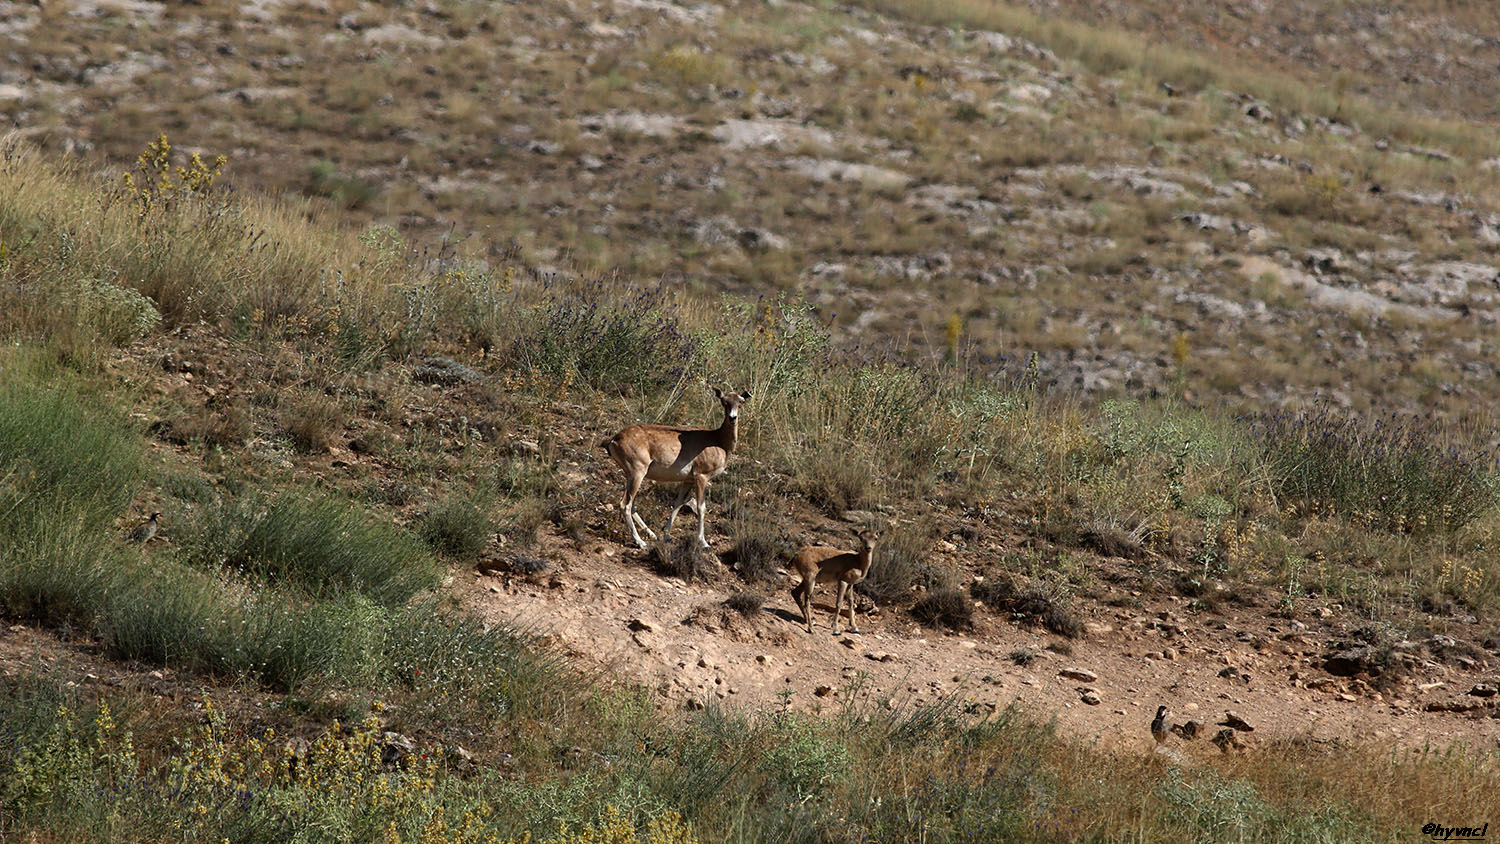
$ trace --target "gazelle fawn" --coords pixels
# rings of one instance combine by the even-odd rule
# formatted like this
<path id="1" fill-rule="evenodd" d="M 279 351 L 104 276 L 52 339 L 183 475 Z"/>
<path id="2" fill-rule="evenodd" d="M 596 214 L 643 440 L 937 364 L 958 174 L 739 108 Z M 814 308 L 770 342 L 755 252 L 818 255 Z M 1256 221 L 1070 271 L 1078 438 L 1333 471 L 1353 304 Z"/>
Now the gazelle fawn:
<path id="1" fill-rule="evenodd" d="M 811 546 L 804 548 L 792 558 L 791 568 L 803 578 L 792 590 L 793 597 L 803 612 L 808 633 L 814 631 L 811 611 L 813 594 L 817 584 L 832 582 L 837 584 L 832 626 L 834 635 L 840 634 L 840 609 L 846 592 L 848 596 L 851 632 L 858 633 L 854 594 L 854 586 L 865 579 L 871 567 L 875 545 L 880 535 L 877 530 L 870 528 L 859 532 L 860 547 L 858 551 L 850 552 L 824 546 Z"/>
<path id="2" fill-rule="evenodd" d="M 628 531 L 638 547 L 644 548 L 648 545 L 639 533 L 643 531 L 652 538 L 657 538 L 635 511 L 634 503 L 644 480 L 682 485 L 682 491 L 669 513 L 662 531 L 663 538 L 668 535 L 679 512 L 692 494 L 696 493 L 695 508 L 699 518 L 697 543 L 704 549 L 710 548 L 705 536 L 706 494 L 711 479 L 722 473 L 736 444 L 736 427 L 740 404 L 751 397 L 749 392 L 731 393 L 712 387 L 724 410 L 724 418 L 718 429 L 695 429 L 658 425 L 632 425 L 600 444 L 625 474 L 625 489 L 622 503 Z"/>

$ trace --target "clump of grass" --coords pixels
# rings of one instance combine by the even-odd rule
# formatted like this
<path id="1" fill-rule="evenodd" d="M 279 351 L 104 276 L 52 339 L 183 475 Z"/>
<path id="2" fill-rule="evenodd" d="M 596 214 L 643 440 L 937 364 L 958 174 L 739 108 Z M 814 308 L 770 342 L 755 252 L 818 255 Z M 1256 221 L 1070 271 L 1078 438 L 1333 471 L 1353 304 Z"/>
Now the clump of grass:
<path id="1" fill-rule="evenodd" d="M 784 558 L 789 554 L 789 543 L 781 525 L 766 512 L 749 508 L 737 498 L 731 508 L 729 528 L 733 544 L 730 554 L 734 562 L 734 568 L 744 581 L 751 584 L 767 582 L 777 579 Z"/>
<path id="2" fill-rule="evenodd" d="M 421 518 L 418 533 L 431 548 L 439 553 L 455 559 L 466 561 L 476 559 L 490 539 L 491 529 L 487 514 L 472 496 L 452 494 L 433 504 Z"/>
<path id="3" fill-rule="evenodd" d="M 695 538 L 688 536 L 673 542 L 669 540 L 661 540 L 651 544 L 650 558 L 654 567 L 661 573 L 679 578 L 688 583 L 709 580 L 718 567 L 717 561 L 710 552 L 700 549 Z"/>
<path id="4" fill-rule="evenodd" d="M 858 446 L 847 441 L 835 441 L 831 438 L 819 438 L 813 445 L 800 451 L 793 468 L 796 487 L 811 502 L 830 515 L 837 515 L 846 510 L 863 508 L 871 503 L 876 473 L 871 462 L 861 454 Z"/>
<path id="5" fill-rule="evenodd" d="M 961 590 L 950 588 L 941 588 L 925 594 L 912 606 L 912 613 L 921 623 L 937 626 L 943 626 L 953 629 L 966 629 L 972 625 L 973 609 L 969 599 Z"/>
<path id="6" fill-rule="evenodd" d="M 1018 584 L 1009 574 L 1001 572 L 974 584 L 971 588 L 972 595 L 996 612 L 1007 613 L 1019 619 L 1041 625 L 1053 633 L 1075 639 L 1084 632 L 1082 620 L 1070 609 L 1062 592 L 1041 583 Z"/>
<path id="7" fill-rule="evenodd" d="M 931 576 L 933 569 L 928 560 L 934 536 L 933 526 L 924 519 L 915 523 L 899 525 L 883 535 L 875 550 L 875 558 L 865 579 L 855 586 L 856 590 L 881 604 L 890 604 L 910 599 L 913 587 Z"/>
<path id="8" fill-rule="evenodd" d="M 1300 505 L 1306 513 L 1329 507 L 1349 518 L 1378 529 L 1420 535 L 1455 531 L 1495 506 L 1497 487 L 1497 455 L 1490 449 L 1467 447 L 1429 422 L 1410 417 L 1360 418 L 1326 406 L 1305 411 L 1261 413 L 1251 419 L 1250 428 L 1261 447 L 1268 472 L 1279 495 Z"/>
<path id="9" fill-rule="evenodd" d="M 431 555 L 416 538 L 350 503 L 329 497 L 285 493 L 268 499 L 255 496 L 227 500 L 206 508 L 195 523 L 196 530 L 183 541 L 184 559 L 208 571 L 223 568 L 295 587 L 309 595 L 321 598 L 354 591 L 385 605 L 400 605 L 419 591 L 435 586 L 439 572 Z"/>
<path id="10" fill-rule="evenodd" d="M 737 591 L 723 602 L 726 607 L 748 618 L 756 616 L 762 611 L 765 599 L 763 595 L 748 591 Z"/>
<path id="11" fill-rule="evenodd" d="M 470 723 L 487 724 L 518 718 L 554 718 L 580 693 L 573 678 L 553 656 L 534 647 L 526 632 L 499 625 L 481 625 L 477 620 L 446 611 L 433 600 L 423 600 L 392 614 L 387 628 L 378 673 L 379 679 L 410 691 L 427 716 L 439 723 Z"/>
<path id="12" fill-rule="evenodd" d="M 554 510 L 553 503 L 545 498 L 537 497 L 524 497 L 512 503 L 501 521 L 501 530 L 508 541 L 520 548 L 531 548 L 536 544 L 540 530 L 543 524 L 547 523 Z"/>
<path id="13" fill-rule="evenodd" d="M 97 400 L 78 395 L 55 373 L 12 352 L 0 369 L 0 612 L 49 624 L 88 627 L 131 566 L 131 555 L 120 545 L 107 540 L 115 534 L 114 521 L 128 506 L 144 473 L 143 448 L 127 422 Z M 54 382 L 44 388 L 41 378 Z"/>
<path id="14" fill-rule="evenodd" d="M 365 179 L 343 172 L 335 161 L 323 159 L 308 164 L 303 190 L 312 195 L 328 198 L 344 209 L 353 209 L 361 207 L 374 200 L 379 194 L 379 188 Z"/>
<path id="15" fill-rule="evenodd" d="M 570 292 L 559 291 L 536 311 L 532 328 L 516 341 L 509 354 L 513 364 L 524 369 L 529 367 L 560 378 L 576 378 L 600 391 L 654 394 L 680 384 L 699 355 L 699 342 L 686 330 L 665 286 L 638 289 L 620 296 L 618 287 L 597 279 Z"/>
<path id="16" fill-rule="evenodd" d="M 152 430 L 159 437 L 166 441 L 181 445 L 196 443 L 212 448 L 231 448 L 244 445 L 253 433 L 253 427 L 249 415 L 241 404 L 229 404 L 222 407 L 202 407 L 191 410 L 174 419 L 153 425 Z"/>
<path id="17" fill-rule="evenodd" d="M 291 692 L 311 681 L 323 679 L 341 683 L 364 683 L 370 681 L 384 628 L 384 617 L 377 606 L 355 594 L 331 601 L 307 600 L 269 590 L 226 589 L 224 581 L 178 567 L 169 567 L 123 584 L 111 597 L 101 619 L 107 651 L 115 657 L 186 669 L 212 676 L 246 677 L 276 691 Z"/>
<path id="18" fill-rule="evenodd" d="M 321 396 L 309 396 L 295 402 L 282 413 L 282 423 L 295 448 L 301 452 L 311 454 L 325 453 L 334 443 L 336 437 L 343 428 L 345 421 L 344 413 L 335 400 Z"/>

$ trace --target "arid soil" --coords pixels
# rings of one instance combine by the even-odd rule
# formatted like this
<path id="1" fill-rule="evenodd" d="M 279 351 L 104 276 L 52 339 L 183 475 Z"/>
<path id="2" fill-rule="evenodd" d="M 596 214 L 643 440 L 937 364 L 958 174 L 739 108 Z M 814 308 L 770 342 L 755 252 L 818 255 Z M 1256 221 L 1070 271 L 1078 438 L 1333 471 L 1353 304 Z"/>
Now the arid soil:
<path id="1" fill-rule="evenodd" d="M 967 711 L 983 713 L 1015 702 L 1044 714 L 1054 714 L 1063 731 L 1117 748 L 1150 748 L 1149 724 L 1158 704 L 1166 704 L 1173 724 L 1195 719 L 1207 728 L 1191 746 L 1213 752 L 1208 740 L 1230 709 L 1255 728 L 1248 740 L 1360 741 L 1412 748 L 1458 744 L 1490 749 L 1500 734 L 1495 698 L 1469 694 L 1480 683 L 1497 679 L 1494 658 L 1474 660 L 1471 671 L 1425 658 L 1411 674 L 1379 690 L 1362 679 L 1333 676 L 1323 669 L 1328 642 L 1342 638 L 1355 623 L 1334 607 L 1321 607 L 1307 622 L 1267 616 L 1261 608 L 1189 615 L 1179 596 L 1142 596 L 1140 609 L 1095 608 L 1089 615 L 1087 637 L 1070 641 L 977 610 L 974 629 L 949 633 L 921 626 L 907 612 L 883 609 L 860 621 L 862 633 L 831 634 L 832 591 L 825 585 L 815 597 L 815 632 L 809 635 L 787 590 L 773 589 L 762 612 L 748 618 L 722 605 L 737 579 L 725 572 L 718 584 L 689 584 L 653 572 L 647 552 L 593 540 L 577 551 L 558 539 L 546 553 L 565 560 L 554 572 L 529 575 L 465 573 L 453 586 L 476 612 L 491 622 L 518 622 L 584 665 L 594 665 L 636 679 L 659 692 L 664 705 L 696 708 L 710 701 L 762 710 L 784 706 L 822 712 L 845 706 L 930 705 L 954 696 Z M 1012 653 L 1034 652 L 1035 660 L 1019 666 Z M 1092 689 L 1100 702 L 1090 706 L 1081 699 Z M 619 512 L 599 512 L 598 521 L 612 522 Z M 1122 560 L 1100 560 L 1105 568 L 1126 563 Z M 1426 711 L 1451 706 L 1468 712 Z"/>

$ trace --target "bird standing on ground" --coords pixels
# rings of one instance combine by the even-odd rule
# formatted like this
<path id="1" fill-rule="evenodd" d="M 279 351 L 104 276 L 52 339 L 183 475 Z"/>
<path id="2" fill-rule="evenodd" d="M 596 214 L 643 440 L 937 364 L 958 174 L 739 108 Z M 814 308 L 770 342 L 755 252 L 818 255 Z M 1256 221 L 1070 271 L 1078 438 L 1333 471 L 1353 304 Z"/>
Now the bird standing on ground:
<path id="1" fill-rule="evenodd" d="M 150 517 L 132 530 L 128 537 L 129 541 L 133 543 L 143 544 L 155 537 L 159 529 L 159 518 L 162 514 L 158 512 L 153 512 Z"/>
<path id="2" fill-rule="evenodd" d="M 1170 733 L 1166 718 L 1167 708 L 1165 705 L 1159 705 L 1155 718 L 1151 723 L 1151 732 L 1155 740 L 1158 745 L 1165 743 Z"/>

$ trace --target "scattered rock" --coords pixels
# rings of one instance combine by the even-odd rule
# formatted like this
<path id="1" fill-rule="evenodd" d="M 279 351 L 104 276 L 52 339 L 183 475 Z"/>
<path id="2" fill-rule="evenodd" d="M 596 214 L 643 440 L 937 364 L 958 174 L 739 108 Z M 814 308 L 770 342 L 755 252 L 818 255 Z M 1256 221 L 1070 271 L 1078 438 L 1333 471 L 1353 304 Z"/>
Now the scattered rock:
<path id="1" fill-rule="evenodd" d="M 643 632 L 655 632 L 659 630 L 659 625 L 639 617 L 630 620 L 627 625 L 627 628 L 632 631 Z"/>
<path id="2" fill-rule="evenodd" d="M 1233 729 L 1223 729 L 1218 732 L 1210 741 L 1218 747 L 1222 752 L 1227 753 L 1233 750 L 1243 750 L 1246 746 L 1246 744 Z"/>
<path id="3" fill-rule="evenodd" d="M 511 442 L 508 449 L 511 454 L 517 456 L 541 456 L 541 445 L 532 440 L 520 439 Z"/>
<path id="4" fill-rule="evenodd" d="M 835 694 L 835 691 L 833 687 L 828 685 L 819 685 L 814 689 L 814 694 L 819 697 L 827 697 Z"/>
<path id="5" fill-rule="evenodd" d="M 483 383 L 488 377 L 478 370 L 445 357 L 427 357 L 412 371 L 413 380 L 422 383 L 449 386 L 461 383 Z"/>
<path id="6" fill-rule="evenodd" d="M 1346 649 L 1332 654 L 1325 658 L 1323 666 L 1324 670 L 1336 676 L 1351 677 L 1359 674 L 1378 675 L 1382 670 L 1384 661 L 1379 650 L 1371 646 L 1361 646 Z"/>
<path id="7" fill-rule="evenodd" d="M 1065 667 L 1058 672 L 1058 676 L 1079 681 L 1091 683 L 1097 681 L 1098 677 L 1094 672 L 1084 668 L 1078 667 Z"/>
<path id="8" fill-rule="evenodd" d="M 404 765 L 406 761 L 415 751 L 415 742 L 409 737 L 393 731 L 385 731 L 382 737 L 381 764 L 388 767 Z"/>
<path id="9" fill-rule="evenodd" d="M 756 228 L 741 228 L 735 237 L 743 248 L 753 252 L 778 251 L 786 249 L 789 244 L 786 238 L 764 229 Z"/>
<path id="10" fill-rule="evenodd" d="M 579 125 L 584 129 L 596 132 L 600 131 L 622 136 L 662 139 L 671 138 L 679 132 L 682 126 L 681 118 L 667 114 L 654 115 L 633 111 L 616 111 L 580 118 Z"/>
<path id="11" fill-rule="evenodd" d="M 1186 740 L 1195 740 L 1200 733 L 1204 730 L 1204 725 L 1195 720 L 1190 720 L 1181 724 L 1172 725 L 1171 731 Z"/>
<path id="12" fill-rule="evenodd" d="M 1476 697 L 1487 698 L 1495 696 L 1500 691 L 1500 687 L 1493 683 L 1479 683 L 1472 687 L 1468 694 Z"/>
<path id="13" fill-rule="evenodd" d="M 1101 704 L 1102 700 L 1096 689 L 1086 688 L 1080 692 L 1080 700 L 1084 703 L 1092 706 Z"/>
<path id="14" fill-rule="evenodd" d="M 1233 666 L 1229 666 L 1218 672 L 1218 677 L 1230 680 L 1241 684 L 1248 685 L 1251 679 L 1249 674 Z"/>
<path id="15" fill-rule="evenodd" d="M 1234 730 L 1246 732 L 1253 732 L 1255 728 L 1233 711 L 1226 711 L 1226 718 L 1217 724 Z"/>
<path id="16" fill-rule="evenodd" d="M 1460 698 L 1447 701 L 1440 701 L 1430 702 L 1422 706 L 1424 710 L 1430 712 L 1469 713 L 1489 708 L 1495 705 L 1495 700 L 1471 700 Z"/>

